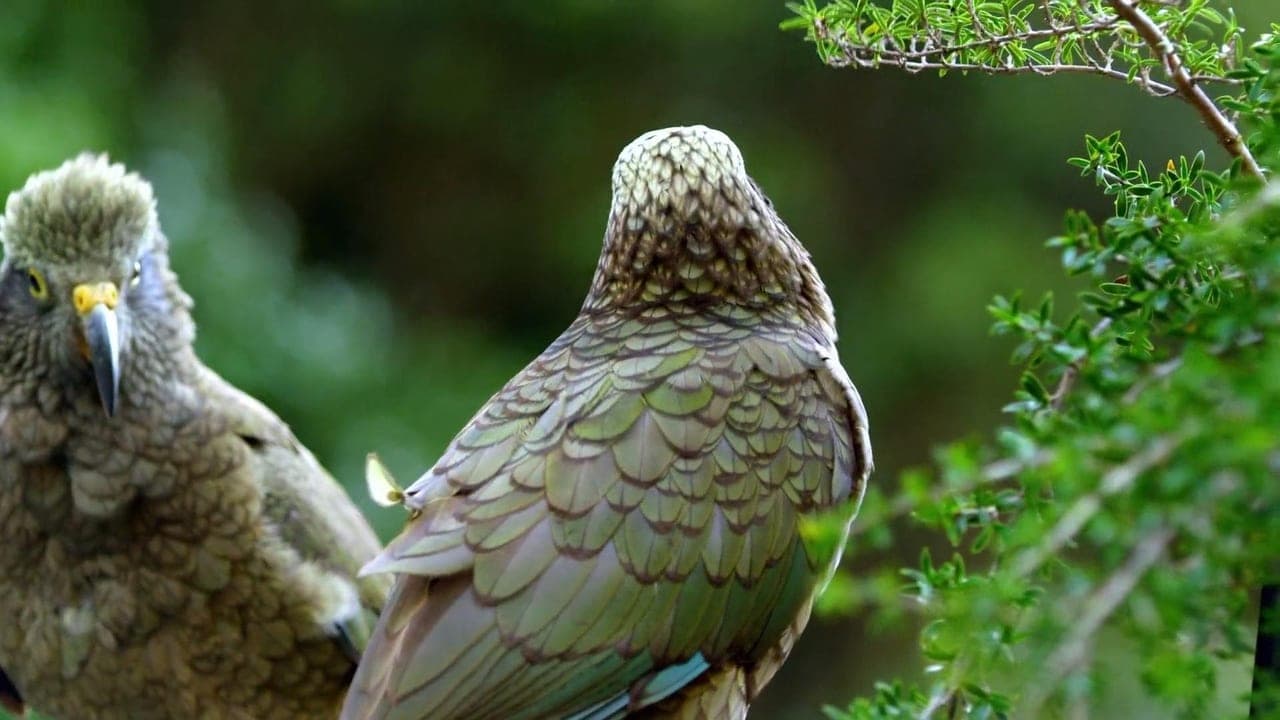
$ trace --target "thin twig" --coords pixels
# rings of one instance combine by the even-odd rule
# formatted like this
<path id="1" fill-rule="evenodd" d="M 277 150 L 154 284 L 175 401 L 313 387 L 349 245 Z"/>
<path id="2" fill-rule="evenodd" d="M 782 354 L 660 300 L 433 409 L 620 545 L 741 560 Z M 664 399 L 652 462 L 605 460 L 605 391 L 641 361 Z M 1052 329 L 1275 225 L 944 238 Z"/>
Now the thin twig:
<path id="1" fill-rule="evenodd" d="M 1087 720 L 1090 716 L 1090 711 L 1085 695 L 1078 695 L 1072 698 L 1067 710 L 1067 716 L 1068 720 Z"/>
<path id="2" fill-rule="evenodd" d="M 1121 399 L 1124 404 L 1130 405 L 1137 401 L 1143 392 L 1153 384 L 1170 376 L 1182 366 L 1183 358 L 1179 356 L 1157 365 L 1145 376 L 1134 383 Z"/>
<path id="3" fill-rule="evenodd" d="M 1050 407 L 1056 411 L 1060 411 L 1063 407 L 1067 397 L 1074 386 L 1075 382 L 1078 377 L 1083 365 L 1083 361 L 1077 361 L 1069 364 L 1065 368 L 1058 384 L 1050 398 Z"/>
<path id="4" fill-rule="evenodd" d="M 1081 497 L 1064 513 L 1042 543 L 1025 551 L 1014 560 L 1011 571 L 1018 576 L 1026 576 L 1038 569 L 1047 559 L 1055 555 L 1076 536 L 1086 523 L 1097 513 L 1105 499 L 1129 488 L 1139 476 L 1167 461 L 1184 439 L 1179 435 L 1169 435 L 1158 438 L 1142 451 L 1135 454 L 1123 463 L 1114 467 L 1103 476 L 1097 490 Z"/>
<path id="5" fill-rule="evenodd" d="M 856 66 L 860 68 L 895 67 L 913 73 L 929 70 L 972 72 L 992 74 L 1093 74 L 1135 83 L 1151 94 L 1160 97 L 1182 94 L 1181 87 L 1154 80 L 1146 68 L 1140 68 L 1136 75 L 1113 66 L 1113 51 L 1121 39 L 1116 37 L 1108 47 L 1099 43 L 1097 37 L 1114 29 L 1121 17 L 1090 14 L 1090 22 L 1067 25 L 1055 22 L 1047 5 L 1043 6 L 1048 27 L 1013 31 L 995 36 L 982 22 L 972 0 L 968 0 L 970 17 L 975 29 L 976 39 L 951 44 L 933 27 L 924 27 L 924 36 L 909 37 L 905 48 L 893 37 L 881 37 L 869 42 L 848 29 L 837 32 L 819 20 L 813 23 L 815 38 L 836 44 L 840 52 L 827 57 L 827 63 L 834 67 Z M 1006 47 L 1034 43 L 1048 39 L 1055 40 L 1052 63 L 1038 64 L 1031 61 L 1015 65 L 1006 57 L 1003 64 L 993 60 L 989 62 L 958 62 L 950 58 L 963 57 L 967 50 L 988 49 L 998 58 Z M 1069 37 L 1094 49 L 1081 55 L 1083 62 L 1062 63 L 1063 44 Z M 1183 69 L 1181 76 L 1193 86 L 1209 82 L 1228 85 L 1240 85 L 1239 79 L 1216 76 L 1192 76 Z"/>
<path id="6" fill-rule="evenodd" d="M 1051 692 L 1065 676 L 1081 665 L 1087 657 L 1094 637 L 1106 621 L 1121 605 L 1144 575 L 1162 556 L 1175 535 L 1173 528 L 1164 527 L 1149 533 L 1137 543 L 1124 563 L 1084 602 L 1081 615 L 1073 621 L 1071 637 L 1056 649 L 1049 657 L 1046 663 L 1047 672 L 1035 691 L 1028 694 L 1024 710 L 1016 717 L 1039 717 L 1041 708 Z"/>
<path id="7" fill-rule="evenodd" d="M 1069 627 L 1070 637 L 1063 641 L 1048 658 L 1044 665 L 1046 672 L 1022 704 L 1024 710 L 1014 717 L 1039 717 L 1039 710 L 1064 677 L 1087 662 L 1094 638 L 1108 620 L 1130 595 L 1147 571 L 1161 559 L 1179 532 L 1187 532 L 1187 526 L 1174 526 L 1164 525 L 1147 532 L 1136 543 L 1123 564 L 1108 577 L 1107 581 L 1091 593 L 1080 605 L 1080 613 L 1072 615 Z M 1213 503 L 1218 499 L 1238 492 L 1240 485 L 1239 478 L 1230 473 L 1217 473 L 1210 481 L 1208 501 Z"/>
<path id="8" fill-rule="evenodd" d="M 945 487 L 930 499 L 934 502 L 939 502 L 945 497 L 972 491 L 978 487 L 1012 479 L 1026 471 L 1045 465 L 1053 458 L 1048 451 L 1042 450 L 1025 459 L 1004 458 L 992 462 L 984 466 L 964 483 Z M 899 494 L 891 501 L 883 512 L 877 515 L 863 514 L 850 530 L 850 539 L 883 526 L 885 522 L 903 517 L 920 507 L 920 503 L 913 496 L 906 494 Z"/>
<path id="9" fill-rule="evenodd" d="M 1059 382 L 1050 398 L 1050 407 L 1056 411 L 1060 411 L 1073 388 L 1084 365 L 1085 357 L 1081 358 L 1067 365 Z M 1104 317 L 1090 329 L 1090 338 L 1097 338 L 1110 327 L 1113 320 L 1109 317 Z"/>
<path id="10" fill-rule="evenodd" d="M 951 46 L 904 50 L 892 47 L 874 48 L 853 43 L 844 38 L 834 37 L 825 26 L 815 24 L 815 31 L 819 38 L 834 42 L 840 49 L 841 53 L 828 59 L 828 64 L 833 67 L 853 66 L 868 69 L 884 66 L 896 67 L 910 73 L 933 70 L 983 73 L 997 75 L 1035 74 L 1040 75 L 1067 74 L 1084 74 L 1099 75 L 1129 82 L 1129 73 L 1098 63 L 1080 64 L 1060 63 L 1037 65 L 1029 62 L 1023 65 L 1000 65 L 956 62 L 940 58 L 977 47 L 999 47 L 1006 43 L 1039 37 L 1060 36 L 1068 32 L 1074 32 L 1074 28 L 1033 31 L 1015 36 L 1003 36 Z M 1137 77 L 1134 82 L 1154 96 L 1164 97 L 1176 94 L 1178 88 L 1144 77 Z M 1205 78 L 1211 80 L 1235 84 L 1232 79 Z"/>
<path id="11" fill-rule="evenodd" d="M 935 686 L 927 704 L 916 717 L 915 720 L 932 720 L 935 713 L 945 707 L 948 720 L 959 717 L 963 709 L 960 693 L 960 688 L 954 684 L 948 683 L 944 685 Z M 962 677 L 967 668 L 967 664 L 961 659 L 951 668 L 951 676 Z"/>
<path id="12" fill-rule="evenodd" d="M 950 703 L 954 699 L 957 688 L 953 687 L 948 687 L 943 690 L 934 693 L 929 702 L 917 717 L 917 720 L 930 720 L 937 711 Z"/>
<path id="13" fill-rule="evenodd" d="M 1213 131 L 1224 148 L 1234 157 L 1239 158 L 1247 173 L 1265 183 L 1265 176 L 1244 141 L 1239 131 L 1208 96 L 1187 70 L 1174 44 L 1159 26 L 1139 7 L 1136 0 L 1108 0 L 1116 13 L 1133 27 L 1162 62 L 1166 73 L 1174 83 L 1180 96 L 1195 108 L 1207 126 Z"/>

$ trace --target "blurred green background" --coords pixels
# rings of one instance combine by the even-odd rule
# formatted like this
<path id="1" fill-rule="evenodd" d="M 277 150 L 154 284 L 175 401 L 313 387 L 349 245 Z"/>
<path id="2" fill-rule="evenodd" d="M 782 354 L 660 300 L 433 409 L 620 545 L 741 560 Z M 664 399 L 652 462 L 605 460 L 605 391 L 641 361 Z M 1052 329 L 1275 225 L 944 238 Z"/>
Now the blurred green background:
<path id="1" fill-rule="evenodd" d="M 405 482 L 427 468 L 475 409 L 572 319 L 590 281 L 608 208 L 610 167 L 621 146 L 646 129 L 704 122 L 736 139 L 753 174 L 815 257 L 837 308 L 843 358 L 871 413 L 879 483 L 895 483 L 900 468 L 927 462 L 932 443 L 989 432 L 1015 381 L 1006 344 L 988 337 L 985 306 L 993 292 L 1069 290 L 1043 240 L 1056 232 L 1066 207 L 1107 212 L 1107 201 L 1063 162 L 1082 148 L 1082 134 L 1124 130 L 1131 150 L 1155 165 L 1213 143 L 1188 108 L 1105 79 L 939 77 L 826 69 L 799 36 L 776 29 L 788 12 L 777 2 L 372 2 L 329 0 L 308 3 L 159 2 L 58 5 L 20 0 L 7 3 L 0 37 L 0 186 L 15 190 L 27 175 L 85 149 L 105 150 L 154 181 L 176 268 L 196 303 L 200 353 L 210 366 L 275 409 L 364 505 L 384 538 L 395 532 L 403 513 L 373 508 L 364 494 L 362 458 L 374 449 Z M 752 717 L 814 716 L 820 702 L 840 702 L 919 662 L 909 633 L 874 632 L 855 619 L 817 619 Z M 1256 32 L 1277 15 L 1278 0 L 1240 4 L 1244 25 Z M 859 555 L 854 563 L 897 563 L 897 556 Z"/>

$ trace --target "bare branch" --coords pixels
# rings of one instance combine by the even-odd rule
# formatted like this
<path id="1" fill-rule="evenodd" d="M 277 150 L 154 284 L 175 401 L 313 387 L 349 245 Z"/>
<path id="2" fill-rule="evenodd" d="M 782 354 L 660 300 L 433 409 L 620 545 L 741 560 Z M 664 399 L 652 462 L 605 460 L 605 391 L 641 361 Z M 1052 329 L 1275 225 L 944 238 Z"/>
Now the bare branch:
<path id="1" fill-rule="evenodd" d="M 929 702 L 917 717 L 917 720 L 930 720 L 937 711 L 945 706 L 950 706 L 955 699 L 957 688 L 953 687 L 946 687 L 945 689 L 939 688 L 930 698 Z M 953 716 L 949 712 L 948 717 Z"/>
<path id="2" fill-rule="evenodd" d="M 1025 459 L 1005 458 L 991 462 L 983 467 L 964 483 L 941 488 L 932 498 L 935 503 L 946 497 L 971 492 L 978 487 L 1016 478 L 1024 472 L 1043 466 L 1052 459 L 1052 454 L 1042 450 Z M 898 494 L 880 514 L 872 515 L 864 513 L 859 522 L 854 524 L 850 531 L 850 539 L 880 527 L 886 522 L 905 516 L 920 507 L 920 503 L 912 496 L 905 494 Z"/>
<path id="3" fill-rule="evenodd" d="M 1017 717 L 1040 717 L 1039 711 L 1051 693 L 1067 675 L 1086 663 L 1095 637 L 1102 627 L 1130 595 L 1144 575 L 1164 556 L 1167 548 L 1184 528 L 1165 525 L 1147 531 L 1133 547 L 1123 564 L 1113 572 L 1102 585 L 1088 595 L 1080 605 L 1078 614 L 1073 614 L 1068 637 L 1049 656 L 1045 664 L 1046 672 L 1041 681 L 1029 692 Z M 1210 484 L 1210 499 L 1217 499 L 1237 492 L 1240 486 L 1239 478 L 1229 473 L 1219 473 L 1212 478 Z"/>
<path id="4" fill-rule="evenodd" d="M 1183 359 L 1179 356 L 1153 367 L 1150 373 L 1134 383 L 1121 399 L 1124 404 L 1133 404 L 1149 386 L 1166 378 L 1176 371 L 1182 364 Z"/>
<path id="5" fill-rule="evenodd" d="M 1040 717 L 1039 711 L 1053 688 L 1068 674 L 1083 663 L 1087 657 L 1095 635 L 1120 606 L 1145 574 L 1164 554 L 1175 533 L 1173 529 L 1165 527 L 1148 533 L 1136 545 L 1122 566 L 1117 569 L 1104 584 L 1091 594 L 1083 604 L 1081 616 L 1073 623 L 1071 636 L 1050 655 L 1046 663 L 1047 671 L 1045 679 L 1026 699 L 1024 713 L 1019 713 L 1017 717 Z"/>
<path id="6" fill-rule="evenodd" d="M 1205 123 L 1215 134 L 1224 148 L 1234 157 L 1239 158 L 1247 172 L 1259 180 L 1265 182 L 1265 176 L 1244 141 L 1239 131 L 1212 101 L 1186 68 L 1174 44 L 1159 26 L 1138 5 L 1137 0 L 1108 0 L 1118 15 L 1134 27 L 1153 52 L 1161 59 L 1166 73 L 1176 86 L 1178 94 L 1196 109 Z"/>
<path id="7" fill-rule="evenodd" d="M 1046 560 L 1055 555 L 1080 532 L 1083 527 L 1100 509 L 1105 499 L 1128 488 L 1142 474 L 1166 462 L 1183 440 L 1182 436 L 1170 435 L 1158 439 L 1142 451 L 1135 454 L 1123 463 L 1114 467 L 1103 476 L 1097 490 L 1082 496 L 1063 514 L 1042 543 L 1025 551 L 1014 560 L 1011 571 L 1018 576 L 1026 576 L 1038 569 Z"/>

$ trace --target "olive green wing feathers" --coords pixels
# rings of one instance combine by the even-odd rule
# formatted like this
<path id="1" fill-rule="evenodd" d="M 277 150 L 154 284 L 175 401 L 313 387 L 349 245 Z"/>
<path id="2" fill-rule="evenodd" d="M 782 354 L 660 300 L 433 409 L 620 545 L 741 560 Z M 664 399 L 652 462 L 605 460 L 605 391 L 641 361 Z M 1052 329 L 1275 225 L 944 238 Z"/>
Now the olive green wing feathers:
<path id="1" fill-rule="evenodd" d="M 230 422 L 229 430 L 248 444 L 252 475 L 260 485 L 263 513 L 280 539 L 317 573 L 329 576 L 331 582 L 322 583 L 334 596 L 323 604 L 334 607 L 336 629 L 353 660 L 358 659 L 390 587 L 390 578 L 381 575 L 357 578 L 360 568 L 382 548 L 371 527 L 340 485 L 327 473 L 307 448 L 300 444 L 286 424 L 264 405 L 207 370 L 201 384 L 207 397 Z"/>
<path id="2" fill-rule="evenodd" d="M 597 323 L 583 318 L 493 398 L 458 436 L 435 467 L 408 490 L 417 517 L 366 570 L 402 573 L 343 710 L 346 718 L 467 718 L 608 717 L 659 702 L 725 659 L 765 658 L 803 610 L 831 558 L 812 557 L 800 538 L 801 519 L 859 495 L 870 455 L 856 437 L 865 424 L 823 358 L 834 353 L 806 334 L 778 327 L 771 333 L 690 316 Z"/>

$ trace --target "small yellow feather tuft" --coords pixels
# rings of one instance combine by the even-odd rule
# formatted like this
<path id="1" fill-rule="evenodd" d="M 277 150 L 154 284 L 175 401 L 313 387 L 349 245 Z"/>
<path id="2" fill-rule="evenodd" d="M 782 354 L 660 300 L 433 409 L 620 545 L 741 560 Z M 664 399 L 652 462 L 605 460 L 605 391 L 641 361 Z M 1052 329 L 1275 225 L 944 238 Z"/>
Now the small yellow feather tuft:
<path id="1" fill-rule="evenodd" d="M 380 459 L 376 453 L 369 453 L 367 457 L 365 474 L 368 491 L 374 502 L 381 506 L 386 507 L 402 504 L 405 496 L 403 490 Z"/>

